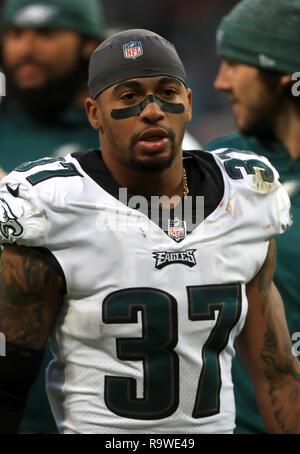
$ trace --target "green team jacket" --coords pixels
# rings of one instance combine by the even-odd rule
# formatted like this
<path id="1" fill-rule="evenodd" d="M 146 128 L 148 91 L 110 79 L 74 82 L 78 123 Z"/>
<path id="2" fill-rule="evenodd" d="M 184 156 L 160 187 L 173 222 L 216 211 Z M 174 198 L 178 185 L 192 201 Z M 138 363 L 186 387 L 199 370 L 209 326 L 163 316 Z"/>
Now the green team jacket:
<path id="1" fill-rule="evenodd" d="M 285 186 L 290 196 L 292 208 L 293 226 L 284 233 L 276 238 L 277 250 L 277 262 L 274 280 L 284 301 L 287 320 L 291 336 L 295 333 L 299 333 L 292 338 L 292 342 L 300 360 L 300 347 L 296 348 L 295 338 L 300 337 L 300 283 L 298 268 L 300 260 L 300 237 L 299 233 L 300 223 L 300 159 L 292 161 L 284 145 L 273 136 L 267 136 L 260 138 L 252 136 L 248 137 L 235 133 L 215 140 L 204 147 L 207 151 L 225 147 L 252 151 L 268 158 L 280 174 L 280 180 Z M 251 382 L 238 355 L 233 362 L 233 380 L 235 388 L 236 412 L 236 428 L 235 433 L 265 433 L 265 428 L 257 407 Z"/>
<path id="2" fill-rule="evenodd" d="M 98 133 L 89 125 L 84 109 L 74 108 L 69 108 L 63 112 L 59 116 L 35 119 L 26 113 L 15 103 L 8 103 L 5 98 L 0 107 L 0 166 L 4 171 L 9 172 L 22 162 L 36 160 L 48 156 L 61 156 L 80 149 L 95 148 L 99 147 Z M 57 431 L 48 402 L 45 390 L 45 369 L 52 356 L 48 344 L 40 374 L 30 392 L 21 426 L 21 432 L 40 433 L 53 433 Z"/>

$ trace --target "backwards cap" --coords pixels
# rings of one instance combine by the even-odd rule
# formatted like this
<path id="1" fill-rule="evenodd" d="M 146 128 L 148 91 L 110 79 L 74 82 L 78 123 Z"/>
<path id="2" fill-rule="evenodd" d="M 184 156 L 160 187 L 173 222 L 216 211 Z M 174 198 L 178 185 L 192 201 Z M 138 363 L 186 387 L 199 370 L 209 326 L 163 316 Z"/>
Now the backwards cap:
<path id="1" fill-rule="evenodd" d="M 102 42 L 90 57 L 89 72 L 89 90 L 92 98 L 96 99 L 99 94 L 108 88 L 118 83 L 132 78 L 141 77 L 167 76 L 174 77 L 186 85 L 186 74 L 182 63 L 173 44 L 168 41 L 159 35 L 148 30 L 138 29 L 132 29 L 115 34 Z"/>
<path id="2" fill-rule="evenodd" d="M 99 0 L 6 0 L 4 7 L 2 21 L 2 26 L 9 26 L 11 25 L 20 27 L 41 28 L 57 28 L 75 31 L 88 37 L 92 37 L 98 39 L 102 39 L 105 34 L 105 26 L 102 8 Z"/>
<path id="3" fill-rule="evenodd" d="M 217 51 L 219 55 L 262 68 L 284 72 L 289 74 L 300 70 L 300 54 L 299 50 L 300 36 L 300 0 L 243 0 L 234 7 L 229 14 L 224 17 L 218 29 L 217 36 Z"/>

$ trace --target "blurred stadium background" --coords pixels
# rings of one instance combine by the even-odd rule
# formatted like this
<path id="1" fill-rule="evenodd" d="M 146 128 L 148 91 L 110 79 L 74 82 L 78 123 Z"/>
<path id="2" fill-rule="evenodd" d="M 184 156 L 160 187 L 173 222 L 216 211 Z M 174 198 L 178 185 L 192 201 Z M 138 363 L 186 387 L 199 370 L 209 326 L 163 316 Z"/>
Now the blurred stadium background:
<path id="1" fill-rule="evenodd" d="M 235 0 L 118 0 L 102 0 L 108 31 L 110 33 L 128 28 L 147 28 L 160 34 L 174 43 L 182 59 L 187 71 L 189 84 L 193 91 L 193 119 L 188 129 L 199 141 L 203 145 L 212 139 L 235 129 L 234 123 L 229 104 L 226 96 L 214 90 L 213 83 L 218 69 L 219 59 L 216 55 L 216 29 L 223 15 L 239 2 Z M 4 1 L 0 0 L 0 8 Z"/>

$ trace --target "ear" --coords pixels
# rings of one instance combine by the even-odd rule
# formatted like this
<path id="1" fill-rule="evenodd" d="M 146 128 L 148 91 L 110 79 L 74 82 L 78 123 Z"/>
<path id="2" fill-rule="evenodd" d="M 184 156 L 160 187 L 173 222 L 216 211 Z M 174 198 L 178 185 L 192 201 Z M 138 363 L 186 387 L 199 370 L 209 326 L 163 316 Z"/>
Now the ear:
<path id="1" fill-rule="evenodd" d="M 100 131 L 101 132 L 103 132 L 102 127 L 101 114 L 99 106 L 97 102 L 91 98 L 87 98 L 85 101 L 85 107 L 88 117 L 90 123 L 93 128 Z"/>
<path id="2" fill-rule="evenodd" d="M 285 86 L 289 85 L 292 81 L 292 74 L 286 74 L 280 77 L 280 82 L 281 86 Z"/>
<path id="3" fill-rule="evenodd" d="M 100 44 L 100 41 L 95 39 L 85 39 L 84 42 L 82 49 L 82 55 L 83 57 L 88 59 L 94 51 Z"/>
<path id="4" fill-rule="evenodd" d="M 192 118 L 192 90 L 190 89 L 185 90 L 187 91 L 188 107 L 187 117 L 187 121 L 190 122 Z"/>

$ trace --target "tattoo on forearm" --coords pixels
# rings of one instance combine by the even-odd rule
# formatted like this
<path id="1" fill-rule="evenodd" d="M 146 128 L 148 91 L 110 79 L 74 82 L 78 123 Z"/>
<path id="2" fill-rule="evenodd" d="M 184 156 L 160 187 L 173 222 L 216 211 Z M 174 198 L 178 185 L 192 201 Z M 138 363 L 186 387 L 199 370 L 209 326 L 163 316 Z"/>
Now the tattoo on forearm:
<path id="1" fill-rule="evenodd" d="M 276 354 L 277 344 L 276 337 L 273 330 L 268 327 L 268 329 L 264 336 L 264 344 L 261 353 L 261 357 L 264 362 L 268 365 L 273 366 L 275 366 L 274 355 Z"/>
<path id="2" fill-rule="evenodd" d="M 265 340 L 263 348 L 261 352 L 261 357 L 265 364 L 265 376 L 269 383 L 269 389 L 268 391 L 272 406 L 274 407 L 274 416 L 282 432 L 288 434 L 293 434 L 298 433 L 300 421 L 300 377 L 299 368 L 293 359 L 288 360 L 283 364 L 278 365 L 277 361 L 278 345 L 274 331 L 268 325 L 268 329 L 265 335 Z"/>
<path id="3" fill-rule="evenodd" d="M 30 348 L 39 349 L 43 348 L 61 302 L 60 290 L 62 286 L 60 277 L 55 270 L 50 267 L 45 259 L 41 255 L 39 251 L 32 248 L 18 247 L 18 253 L 14 255 L 14 250 L 11 246 L 7 254 L 2 258 L 0 268 L 0 331 L 5 333 L 7 341 L 12 343 L 21 344 Z"/>
<path id="4" fill-rule="evenodd" d="M 261 352 L 261 358 L 264 364 L 264 373 L 269 385 L 268 393 L 274 410 L 274 417 L 283 433 L 298 433 L 300 425 L 300 370 L 298 360 L 291 355 L 291 345 L 285 331 L 280 325 L 282 314 L 276 312 L 276 301 L 273 309 L 269 314 L 269 320 L 266 331 L 264 335 L 264 340 Z M 276 334 L 274 328 L 276 325 Z"/>
<path id="5" fill-rule="evenodd" d="M 264 320 L 266 328 L 263 334 L 260 356 L 262 362 L 264 375 L 266 379 L 266 392 L 265 396 L 268 396 L 272 411 L 268 415 L 272 417 L 272 431 L 286 433 L 299 433 L 300 429 L 300 364 L 297 359 L 291 353 L 291 342 L 288 330 L 284 318 L 284 310 L 282 301 L 280 295 L 273 283 L 273 277 L 276 259 L 276 250 L 274 241 L 271 241 L 265 262 L 259 274 L 257 285 L 258 292 L 257 297 L 260 302 L 260 307 L 261 315 Z"/>

